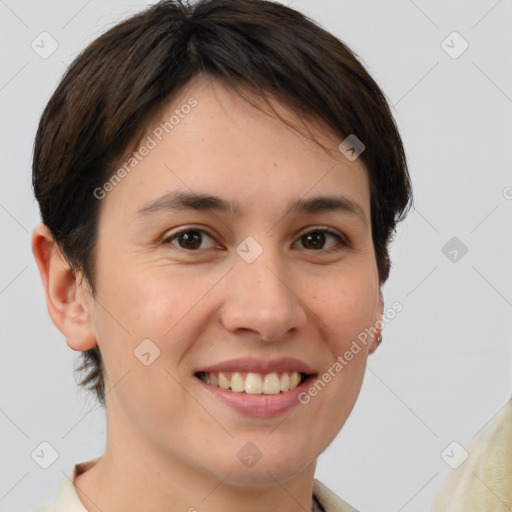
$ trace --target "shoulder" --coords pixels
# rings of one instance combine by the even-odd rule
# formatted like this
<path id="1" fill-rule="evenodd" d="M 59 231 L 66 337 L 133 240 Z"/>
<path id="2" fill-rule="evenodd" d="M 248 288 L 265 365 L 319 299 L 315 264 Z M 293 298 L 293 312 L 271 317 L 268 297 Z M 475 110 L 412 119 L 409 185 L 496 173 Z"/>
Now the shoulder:
<path id="1" fill-rule="evenodd" d="M 467 458 L 451 471 L 441 491 L 437 497 L 433 508 L 433 512 L 478 512 L 484 510 L 512 510 L 512 486 L 510 482 L 510 476 L 512 472 L 512 399 L 502 409 L 492 422 L 476 436 L 470 443 L 467 449 Z"/>
<path id="2" fill-rule="evenodd" d="M 327 487 L 318 480 L 314 478 L 313 487 L 313 493 L 326 512 L 358 512 L 357 510 L 343 500 Z"/>

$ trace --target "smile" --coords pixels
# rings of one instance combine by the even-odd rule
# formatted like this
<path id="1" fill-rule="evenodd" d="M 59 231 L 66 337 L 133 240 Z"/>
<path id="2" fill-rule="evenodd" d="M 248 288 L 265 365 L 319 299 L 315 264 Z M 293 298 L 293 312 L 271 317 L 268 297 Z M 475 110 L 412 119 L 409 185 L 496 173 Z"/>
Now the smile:
<path id="1" fill-rule="evenodd" d="M 301 404 L 298 398 L 300 394 L 306 390 L 317 374 L 315 368 L 319 365 L 313 366 L 295 357 L 282 357 L 278 359 L 266 360 L 250 357 L 240 357 L 222 362 L 213 363 L 206 367 L 195 368 L 193 372 L 194 378 L 213 407 L 226 406 L 242 415 L 255 418 L 271 418 L 286 414 Z"/>
<path id="2" fill-rule="evenodd" d="M 305 373 L 294 371 L 288 371 L 265 373 L 212 371 L 210 372 L 197 372 L 196 377 L 207 384 L 237 393 L 242 393 L 256 395 L 275 395 L 293 390 L 311 376 Z"/>

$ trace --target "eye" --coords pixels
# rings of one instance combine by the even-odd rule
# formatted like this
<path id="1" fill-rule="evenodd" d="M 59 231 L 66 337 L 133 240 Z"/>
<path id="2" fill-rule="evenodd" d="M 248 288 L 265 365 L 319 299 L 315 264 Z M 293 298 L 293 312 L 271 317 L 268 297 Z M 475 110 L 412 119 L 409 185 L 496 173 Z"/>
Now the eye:
<path id="1" fill-rule="evenodd" d="M 349 246 L 348 242 L 338 233 L 329 229 L 323 228 L 317 228 L 302 234 L 299 239 L 305 249 L 315 251 L 334 252 Z M 200 249 L 207 249 L 215 247 L 214 238 L 202 229 L 189 227 L 166 237 L 163 241 L 164 244 L 170 244 L 175 245 L 182 249 L 193 251 Z M 334 240 L 328 248 L 324 247 L 329 239 Z M 209 242 L 209 246 L 202 246 L 203 242 Z"/>
<path id="2" fill-rule="evenodd" d="M 331 230 L 323 228 L 319 228 L 307 232 L 301 235 L 299 239 L 308 250 L 318 251 L 323 249 L 327 252 L 336 251 L 348 246 L 348 244 L 341 235 Z M 338 243 L 326 248 L 324 246 L 329 237 L 336 240 Z M 335 248 L 338 244 L 339 248 Z"/>
<path id="3" fill-rule="evenodd" d="M 213 238 L 207 233 L 204 230 L 192 228 L 188 228 L 165 238 L 162 242 L 167 244 L 170 243 L 179 247 L 183 249 L 190 250 L 194 250 L 199 249 L 204 239 L 208 239 L 213 241 Z M 205 248 L 211 248 L 215 245 L 210 245 L 210 247 Z"/>

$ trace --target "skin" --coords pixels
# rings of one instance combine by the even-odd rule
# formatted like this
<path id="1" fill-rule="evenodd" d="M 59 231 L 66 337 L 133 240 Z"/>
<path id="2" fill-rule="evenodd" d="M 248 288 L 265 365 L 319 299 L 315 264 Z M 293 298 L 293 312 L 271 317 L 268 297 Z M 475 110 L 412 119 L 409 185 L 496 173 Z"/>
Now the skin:
<path id="1" fill-rule="evenodd" d="M 309 362 L 320 376 L 347 350 L 357 335 L 378 321 L 383 309 L 370 225 L 370 193 L 366 169 L 359 159 L 351 162 L 336 149 L 341 140 L 318 125 L 309 125 L 316 137 L 332 149 L 332 156 L 273 117 L 250 105 L 223 83 L 198 74 L 161 114 L 166 119 L 193 95 L 199 103 L 101 202 L 98 242 L 96 248 L 96 294 L 94 299 L 78 275 L 75 280 L 45 225 L 34 229 L 32 244 L 44 286 L 50 316 L 73 350 L 80 351 L 99 346 L 106 369 L 107 444 L 105 453 L 93 467 L 75 479 L 77 494 L 88 511 L 141 510 L 149 511 L 190 510 L 218 512 L 279 510 L 286 512 L 310 510 L 316 460 L 336 436 L 352 410 L 360 390 L 368 356 L 375 348 L 379 332 L 310 403 L 275 417 L 253 419 L 238 412 L 207 394 L 193 372 L 198 368 L 243 356 L 268 360 L 288 356 Z M 137 210 L 163 193 L 177 191 L 207 193 L 240 203 L 240 215 L 189 210 L 161 211 L 138 217 Z M 303 197 L 343 194 L 359 205 L 367 219 L 366 224 L 352 213 L 340 211 L 286 215 L 287 203 Z M 192 250 L 163 239 L 191 226 L 205 230 L 200 247 Z M 345 247 L 329 233 L 316 250 L 303 236 L 319 226 L 337 231 L 351 242 Z M 236 253 L 237 246 L 250 235 L 264 250 L 250 265 Z M 147 367 L 132 353 L 144 339 L 151 339 L 161 354 Z M 253 467 L 244 466 L 235 454 L 249 441 L 263 454 Z M 276 103 L 279 113 L 300 126 L 300 120 L 291 111 Z"/>

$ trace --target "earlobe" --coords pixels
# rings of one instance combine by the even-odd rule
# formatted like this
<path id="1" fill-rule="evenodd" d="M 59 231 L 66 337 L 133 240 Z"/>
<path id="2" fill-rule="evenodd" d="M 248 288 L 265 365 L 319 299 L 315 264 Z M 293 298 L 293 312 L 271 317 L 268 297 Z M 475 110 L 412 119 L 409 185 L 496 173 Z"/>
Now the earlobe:
<path id="1" fill-rule="evenodd" d="M 49 314 L 54 324 L 63 334 L 69 347 L 77 351 L 86 350 L 98 345 L 91 326 L 90 312 L 92 301 L 89 293 L 84 290 L 73 273 L 67 261 L 63 256 L 48 227 L 41 223 L 34 230 L 32 234 L 32 251 L 39 269 L 45 293 L 46 301 Z"/>
<path id="2" fill-rule="evenodd" d="M 383 324 L 382 320 L 384 308 L 384 304 L 383 300 L 382 293 L 380 293 L 380 297 L 378 303 L 378 314 L 375 320 L 374 327 L 377 331 L 374 336 L 372 343 L 370 346 L 369 353 L 370 354 L 374 353 L 377 349 L 382 341 L 382 330 Z"/>

